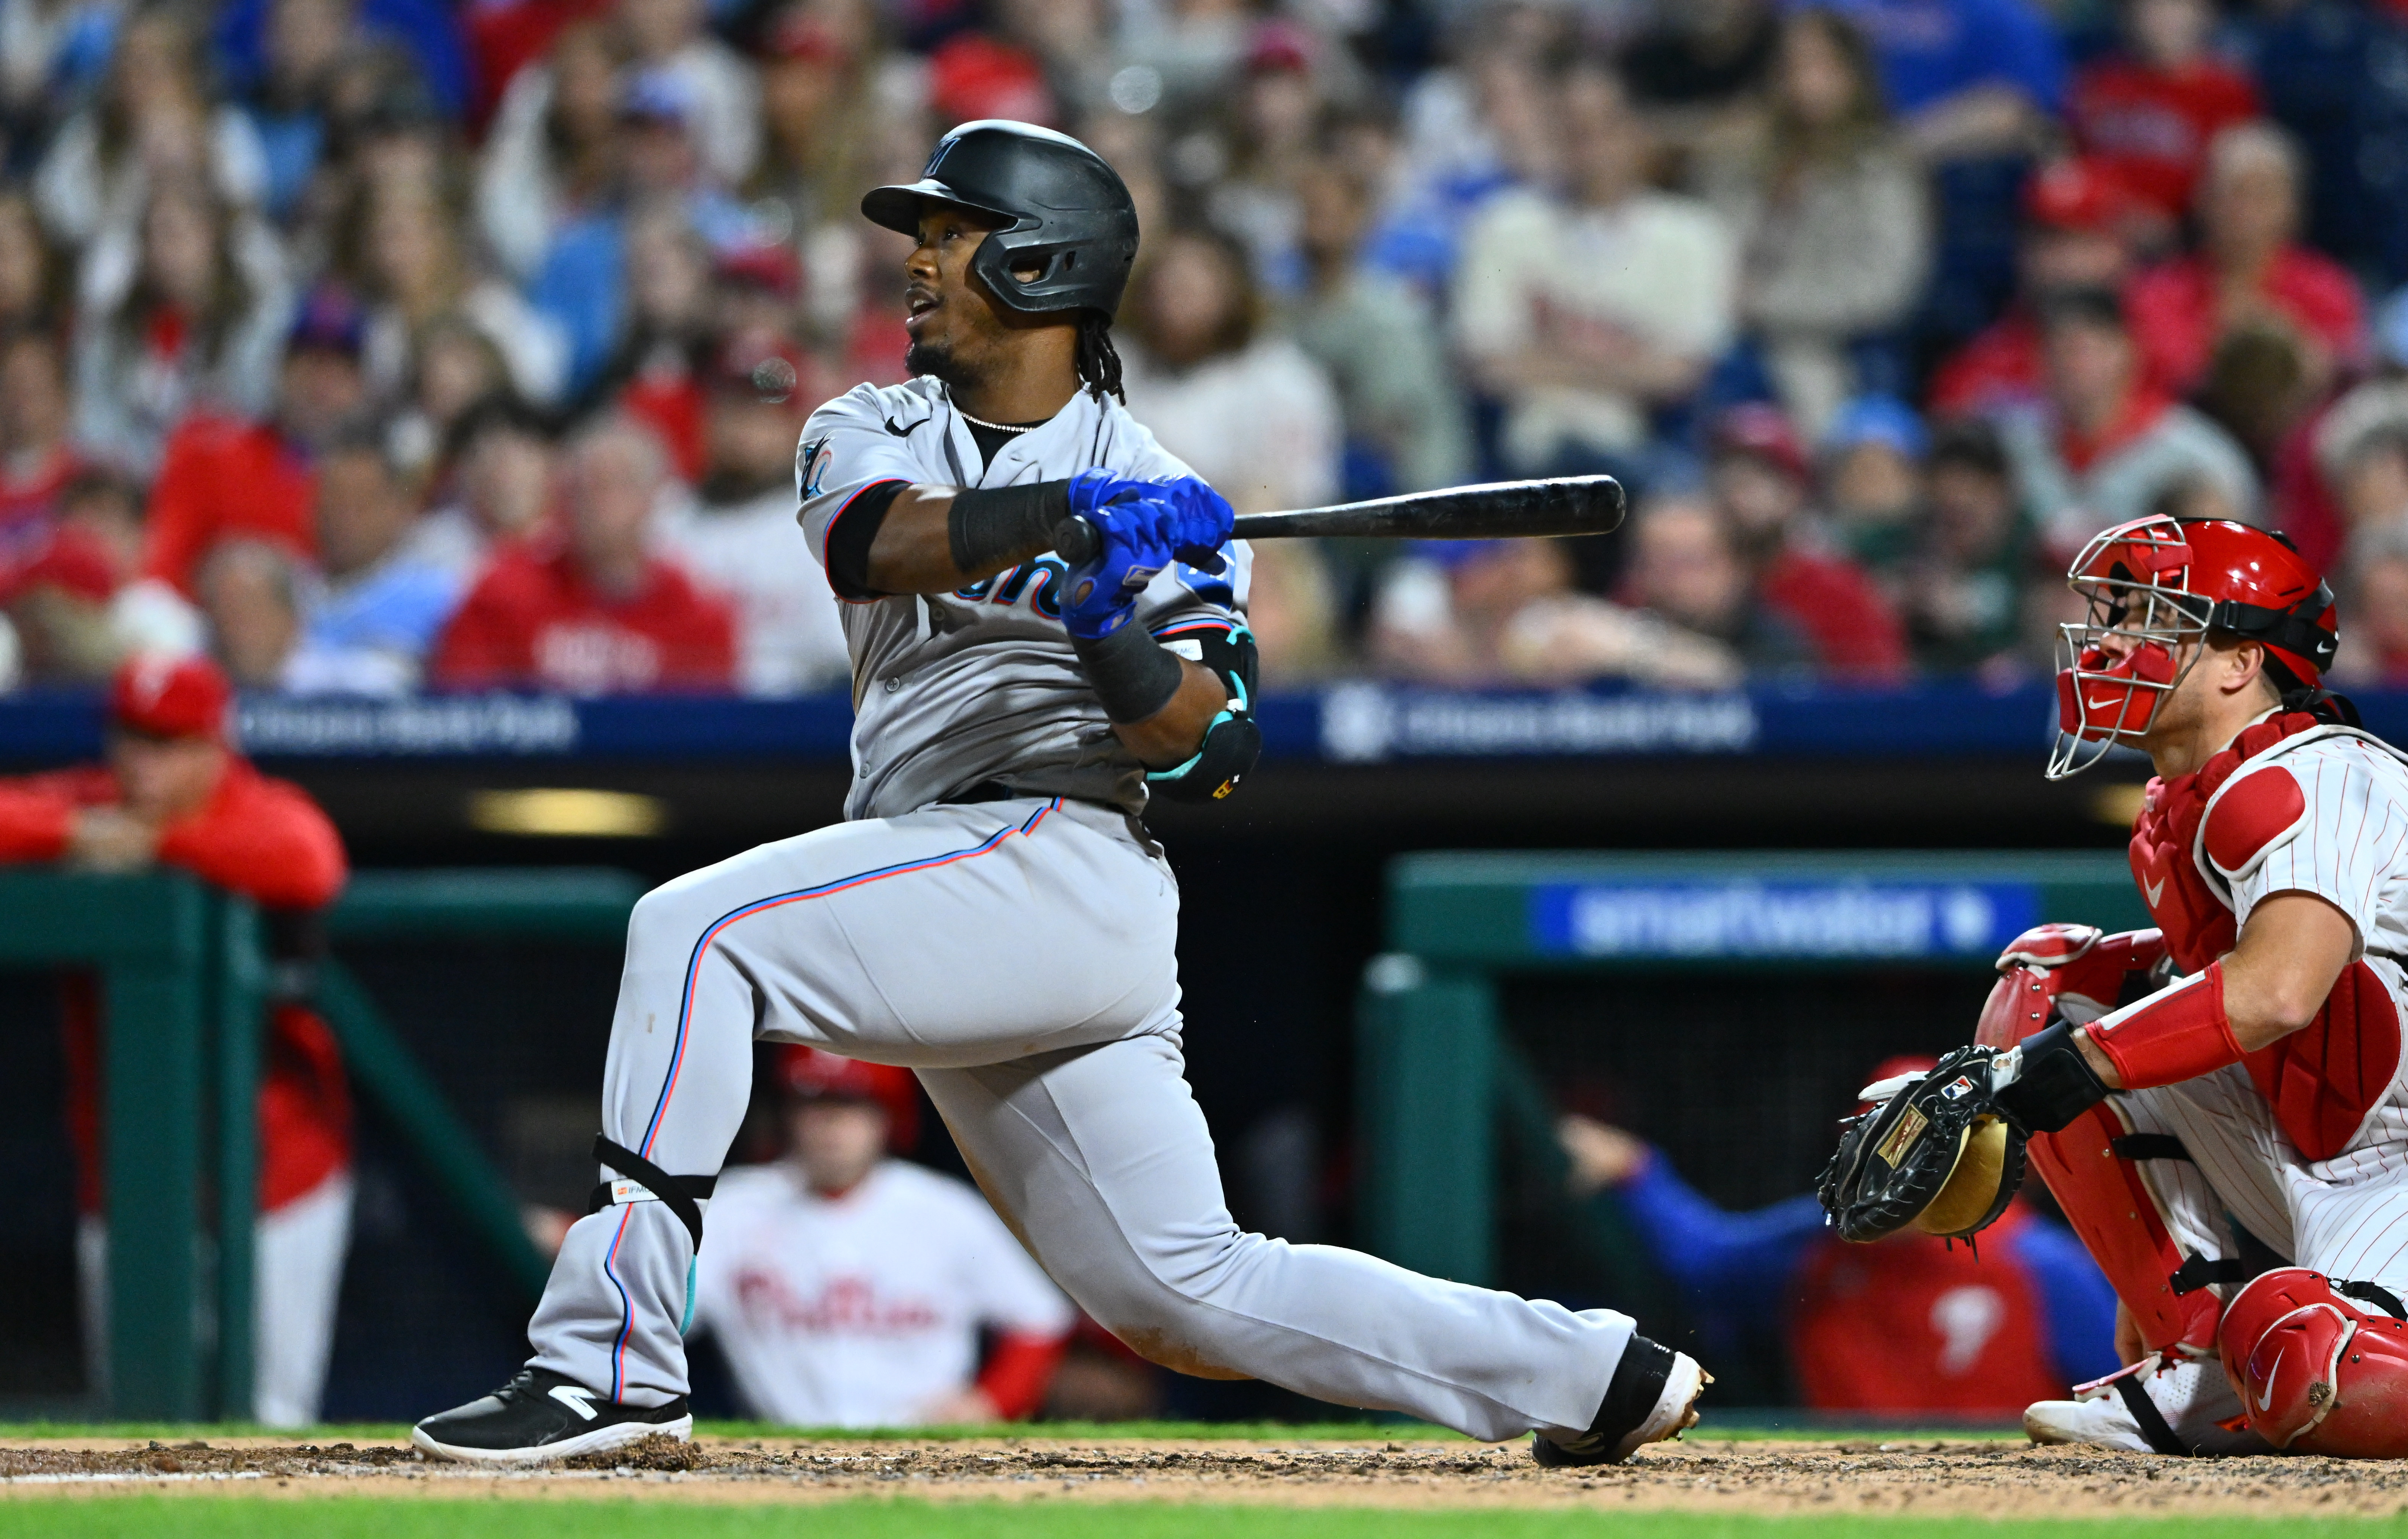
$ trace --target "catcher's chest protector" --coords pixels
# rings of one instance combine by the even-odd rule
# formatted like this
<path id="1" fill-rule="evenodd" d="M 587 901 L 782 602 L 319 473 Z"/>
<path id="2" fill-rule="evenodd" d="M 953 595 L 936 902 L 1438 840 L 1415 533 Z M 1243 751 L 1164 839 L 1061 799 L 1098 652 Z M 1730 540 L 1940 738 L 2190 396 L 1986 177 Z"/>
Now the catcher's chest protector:
<path id="1" fill-rule="evenodd" d="M 2360 960 L 2345 970 L 2313 1024 L 2243 1057 L 2245 1066 L 2293 1143 L 2311 1160 L 2329 1159 L 2345 1148 L 2387 1088 L 2402 1051 L 2400 1023 L 2388 992 L 2373 971 Z M 2200 830 L 2211 802 L 2244 764 L 2301 733 L 2327 726 L 2310 714 L 2293 712 L 2253 726 L 2193 775 L 2153 784 L 2128 849 L 2135 878 L 2176 964 L 2185 972 L 2196 972 L 2233 947 L 2237 939 L 2236 918 L 2225 890 L 2203 864 L 2217 842 L 2218 827 Z M 2243 786 L 2282 784 L 2264 778 L 2285 773 L 2269 768 L 2253 775 Z"/>

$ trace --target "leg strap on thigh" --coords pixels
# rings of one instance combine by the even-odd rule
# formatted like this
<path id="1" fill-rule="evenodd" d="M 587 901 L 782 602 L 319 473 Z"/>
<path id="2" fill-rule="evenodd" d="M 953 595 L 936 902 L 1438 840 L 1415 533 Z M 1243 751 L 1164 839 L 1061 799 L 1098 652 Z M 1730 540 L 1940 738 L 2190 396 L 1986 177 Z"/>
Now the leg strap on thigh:
<path id="1" fill-rule="evenodd" d="M 2172 1292 L 2178 1297 L 2218 1284 L 2238 1284 L 2249 1281 L 2252 1273 L 2246 1263 L 2237 1259 L 2212 1259 L 2194 1252 L 2172 1274 L 2170 1280 Z"/>
<path id="2" fill-rule="evenodd" d="M 617 1203 L 656 1200 L 665 1202 L 689 1230 L 697 1252 L 702 1242 L 703 1221 L 698 1201 L 710 1198 L 715 1188 L 716 1176 L 673 1176 L 640 1156 L 598 1133 L 592 1151 L 596 1161 L 619 1173 L 623 1179 L 599 1183 L 589 1199 L 589 1214 Z"/>

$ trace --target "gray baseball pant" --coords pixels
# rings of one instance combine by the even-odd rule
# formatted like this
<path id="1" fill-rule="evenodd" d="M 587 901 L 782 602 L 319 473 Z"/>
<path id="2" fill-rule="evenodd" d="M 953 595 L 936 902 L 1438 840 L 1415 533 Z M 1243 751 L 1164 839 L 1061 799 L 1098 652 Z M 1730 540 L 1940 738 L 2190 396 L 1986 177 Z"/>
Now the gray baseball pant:
<path id="1" fill-rule="evenodd" d="M 635 908 L 609 1056 L 602 1118 L 606 1134 L 673 1175 L 715 1174 L 746 1111 L 754 1038 L 798 1042 L 916 1070 L 984 1192 L 1040 1264 L 1097 1321 L 1148 1358 L 1182 1371 L 1258 1378 L 1338 1404 L 1403 1412 L 1486 1439 L 1587 1429 L 1633 1327 L 1629 1318 L 1421 1276 L 1362 1254 L 1240 1232 L 1226 1206 L 1209 1132 L 1183 1077 L 1174 949 L 1179 898 L 1170 870 L 1117 813 L 1082 802 L 1034 799 L 935 806 L 898 817 L 846 823 L 758 848 L 656 888 Z M 637 1200 L 605 1208 L 572 1226 L 529 1330 L 535 1362 L 614 1399 L 652 1406 L 685 1392 L 692 1240 L 666 1203 Z"/>

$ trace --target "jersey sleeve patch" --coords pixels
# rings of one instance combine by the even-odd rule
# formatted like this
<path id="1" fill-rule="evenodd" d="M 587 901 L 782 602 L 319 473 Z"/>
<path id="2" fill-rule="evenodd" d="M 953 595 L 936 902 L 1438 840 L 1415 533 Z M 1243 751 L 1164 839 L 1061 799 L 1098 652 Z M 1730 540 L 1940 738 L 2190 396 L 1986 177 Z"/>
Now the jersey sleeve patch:
<path id="1" fill-rule="evenodd" d="M 2202 835 L 2205 851 L 2220 873 L 2232 880 L 2245 877 L 2262 862 L 2266 856 L 2296 835 L 2304 825 L 2307 808 L 2300 784 L 2288 770 L 2277 764 L 2241 777 L 2226 785 L 2206 815 Z"/>

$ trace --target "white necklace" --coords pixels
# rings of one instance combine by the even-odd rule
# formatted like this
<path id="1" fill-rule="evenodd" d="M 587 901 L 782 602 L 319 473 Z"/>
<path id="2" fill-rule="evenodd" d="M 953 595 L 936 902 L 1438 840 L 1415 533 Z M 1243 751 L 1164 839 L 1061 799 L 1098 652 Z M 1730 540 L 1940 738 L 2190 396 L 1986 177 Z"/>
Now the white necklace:
<path id="1" fill-rule="evenodd" d="M 1043 424 L 1008 424 L 989 422 L 976 417 L 956 406 L 955 410 L 970 424 L 995 431 L 1014 435 L 1024 434 Z"/>

